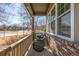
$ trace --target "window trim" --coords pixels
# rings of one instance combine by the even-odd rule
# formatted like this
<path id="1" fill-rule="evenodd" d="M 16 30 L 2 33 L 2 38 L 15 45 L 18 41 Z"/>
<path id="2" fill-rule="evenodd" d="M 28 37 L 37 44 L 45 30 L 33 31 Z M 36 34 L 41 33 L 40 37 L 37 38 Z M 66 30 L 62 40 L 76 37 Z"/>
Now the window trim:
<path id="1" fill-rule="evenodd" d="M 70 3 L 70 9 L 69 9 L 71 13 L 71 37 L 69 39 L 68 37 L 56 34 L 54 35 L 57 36 L 66 40 L 70 41 L 74 41 L 74 3 Z M 57 15 L 57 21 L 58 19 L 58 13 Z M 68 11 L 67 9 L 66 13 Z M 56 5 L 57 5 L 57 4 L 56 3 Z M 64 11 L 64 13 L 65 13 L 65 12 Z M 57 28 L 58 28 L 58 27 L 57 26 Z"/>
<path id="2" fill-rule="evenodd" d="M 60 15 L 60 16 L 58 16 L 58 13 L 57 13 L 57 20 L 58 20 L 58 18 L 62 17 L 63 15 L 65 15 L 66 13 L 71 12 L 71 16 L 70 17 L 71 17 L 71 20 L 72 20 L 72 18 L 75 18 L 72 16 L 72 13 L 73 13 L 73 6 L 72 6 L 73 4 L 71 5 L 71 3 L 70 3 L 70 9 L 69 9 Z M 58 32 L 57 32 L 57 34 L 54 35 L 59 37 L 65 39 L 65 40 L 74 41 L 72 40 L 72 21 L 71 21 L 71 37 L 66 37 L 66 36 L 60 35 L 58 34 Z M 58 26 L 57 26 L 57 31 L 58 31 Z M 57 23 L 57 24 L 59 24 Z M 58 12 L 58 11 L 57 12 Z"/>
<path id="3" fill-rule="evenodd" d="M 57 5 L 59 3 L 55 3 L 55 8 L 56 6 L 55 13 L 55 34 L 54 35 L 63 39 L 70 41 L 74 41 L 74 3 L 70 3 L 70 8 L 71 9 L 67 10 L 59 16 L 58 15 L 57 11 L 58 12 L 57 8 L 58 10 Z M 58 29 L 57 22 L 58 18 L 62 16 L 66 13 L 70 11 L 71 13 L 71 37 L 69 38 L 65 36 L 59 35 L 58 36 L 57 29 Z"/>
<path id="4" fill-rule="evenodd" d="M 71 9 L 70 9 L 66 11 L 59 16 L 57 16 L 57 19 L 61 17 L 69 12 L 71 12 Z"/>

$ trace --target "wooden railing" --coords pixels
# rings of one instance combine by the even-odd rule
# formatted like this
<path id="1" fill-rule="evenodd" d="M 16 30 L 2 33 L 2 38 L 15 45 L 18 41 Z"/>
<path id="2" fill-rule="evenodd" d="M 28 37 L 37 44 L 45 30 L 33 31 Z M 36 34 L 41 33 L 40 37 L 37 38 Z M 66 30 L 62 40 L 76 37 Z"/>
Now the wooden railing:
<path id="1" fill-rule="evenodd" d="M 0 49 L 0 55 L 3 56 L 21 56 L 25 55 L 25 54 L 28 50 L 29 47 L 32 42 L 32 35 L 29 35 L 25 37 L 18 41 L 14 43 L 9 46 L 5 46 L 1 51 Z"/>

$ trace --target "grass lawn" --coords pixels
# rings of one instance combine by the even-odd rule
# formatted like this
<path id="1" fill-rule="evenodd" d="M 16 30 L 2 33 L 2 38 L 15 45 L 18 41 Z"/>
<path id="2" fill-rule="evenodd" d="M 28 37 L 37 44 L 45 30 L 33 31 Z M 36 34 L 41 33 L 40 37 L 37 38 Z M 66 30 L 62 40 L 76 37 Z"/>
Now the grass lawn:
<path id="1" fill-rule="evenodd" d="M 14 36 L 10 36 L 0 37 L 0 45 L 9 45 L 17 41 L 18 40 L 19 40 L 23 37 L 25 36 L 21 35 L 12 35 Z"/>

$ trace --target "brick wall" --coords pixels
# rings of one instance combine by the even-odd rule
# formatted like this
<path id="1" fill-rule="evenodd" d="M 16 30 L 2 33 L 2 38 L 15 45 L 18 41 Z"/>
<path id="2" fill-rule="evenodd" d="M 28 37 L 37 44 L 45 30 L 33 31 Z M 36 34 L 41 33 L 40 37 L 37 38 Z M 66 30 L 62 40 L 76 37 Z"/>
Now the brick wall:
<path id="1" fill-rule="evenodd" d="M 58 37 L 54 37 L 53 35 L 53 37 L 50 35 L 49 34 L 50 39 L 55 41 L 58 52 L 58 54 L 55 53 L 55 55 L 62 56 L 79 56 L 79 44 L 74 43 L 60 38 Z M 52 37 L 52 38 L 51 39 L 51 37 Z"/>

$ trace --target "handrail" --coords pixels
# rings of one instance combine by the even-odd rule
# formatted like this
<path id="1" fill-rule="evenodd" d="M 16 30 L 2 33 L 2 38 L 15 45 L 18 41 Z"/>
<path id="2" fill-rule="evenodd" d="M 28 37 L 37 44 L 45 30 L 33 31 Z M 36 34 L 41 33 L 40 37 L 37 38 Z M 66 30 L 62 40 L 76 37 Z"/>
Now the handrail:
<path id="1" fill-rule="evenodd" d="M 17 45 L 30 36 L 30 35 L 27 36 L 14 43 L 9 46 L 13 47 Z"/>
<path id="2" fill-rule="evenodd" d="M 26 52 L 26 50 L 27 52 L 30 45 L 32 42 L 32 34 L 31 34 L 27 36 L 12 44 L 8 46 L 4 46 L 6 47 L 0 50 L 0 55 L 5 56 L 23 56 Z"/>

